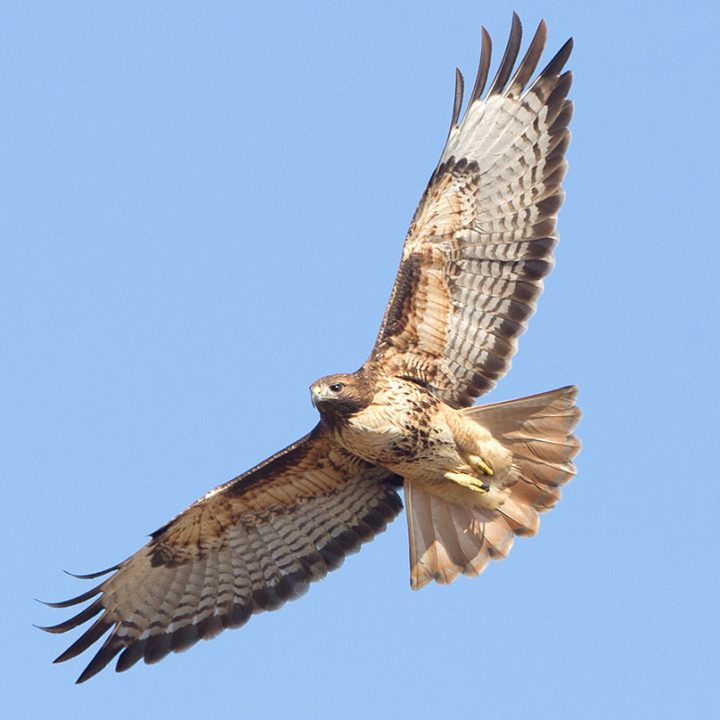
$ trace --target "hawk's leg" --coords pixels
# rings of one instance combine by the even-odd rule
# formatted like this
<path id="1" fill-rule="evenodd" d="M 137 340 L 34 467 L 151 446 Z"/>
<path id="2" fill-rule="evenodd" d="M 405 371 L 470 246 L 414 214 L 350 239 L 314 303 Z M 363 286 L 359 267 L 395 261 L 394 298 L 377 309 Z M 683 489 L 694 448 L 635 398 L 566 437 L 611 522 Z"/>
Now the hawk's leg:
<path id="1" fill-rule="evenodd" d="M 464 501 L 477 508 L 488 510 L 495 510 L 503 503 L 509 494 L 508 485 L 508 472 L 512 462 L 512 455 L 491 433 L 488 429 L 470 417 L 459 411 L 449 411 L 446 416 L 456 445 L 457 461 L 443 472 L 444 479 L 463 489 Z"/>

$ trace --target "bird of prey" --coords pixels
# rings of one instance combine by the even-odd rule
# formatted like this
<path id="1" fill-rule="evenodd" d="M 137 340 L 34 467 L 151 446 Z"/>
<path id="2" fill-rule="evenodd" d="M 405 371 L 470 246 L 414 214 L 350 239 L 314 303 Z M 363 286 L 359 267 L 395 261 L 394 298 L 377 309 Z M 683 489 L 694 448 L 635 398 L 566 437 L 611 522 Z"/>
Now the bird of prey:
<path id="1" fill-rule="evenodd" d="M 109 633 L 77 681 L 90 679 L 117 656 L 116 671 L 125 670 L 142 658 L 148 664 L 247 621 L 252 614 L 279 607 L 341 564 L 345 556 L 384 529 L 403 507 L 397 490 L 402 486 L 407 507 L 411 586 L 416 590 L 432 580 L 448 584 L 460 574 L 479 575 L 491 559 L 507 556 L 515 535 L 533 535 L 539 528 L 538 514 L 552 507 L 560 497 L 559 489 L 575 472 L 572 460 L 580 446 L 572 432 L 579 418 L 573 386 L 511 401 L 473 407 L 474 399 L 490 390 L 505 373 L 553 263 L 557 212 L 561 205 L 572 105 L 567 98 L 572 74 L 562 71 L 573 47 L 570 39 L 533 79 L 548 33 L 542 21 L 516 68 L 523 30 L 514 14 L 509 41 L 487 93 L 492 41 L 483 27 L 479 70 L 462 119 L 463 77 L 457 70 L 451 125 L 444 150 L 421 199 L 404 242 L 398 273 L 377 339 L 368 359 L 357 372 L 326 376 L 311 384 L 311 397 L 321 419 L 309 434 L 250 470 L 211 491 L 152 534 L 149 542 L 132 556 L 110 569 L 81 578 L 105 578 L 88 591 L 52 607 L 66 608 L 91 601 L 73 618 L 44 630 L 62 634 L 94 618 L 94 622 L 56 661 L 72 659 Z"/>

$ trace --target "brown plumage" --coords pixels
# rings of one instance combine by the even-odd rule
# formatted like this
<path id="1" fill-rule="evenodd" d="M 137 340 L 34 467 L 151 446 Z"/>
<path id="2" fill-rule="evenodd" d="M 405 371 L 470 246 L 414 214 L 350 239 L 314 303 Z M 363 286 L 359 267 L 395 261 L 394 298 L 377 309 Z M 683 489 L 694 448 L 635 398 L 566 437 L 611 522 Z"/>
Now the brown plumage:
<path id="1" fill-rule="evenodd" d="M 542 22 L 517 68 L 522 26 L 514 14 L 509 43 L 486 95 L 491 53 L 490 37 L 484 29 L 478 75 L 461 121 L 463 82 L 459 71 L 448 141 L 409 228 L 394 288 L 372 353 L 360 371 L 321 378 L 310 387 L 321 421 L 310 434 L 249 471 L 210 492 L 153 534 L 148 544 L 121 564 L 86 579 L 110 574 L 95 587 L 73 599 L 49 605 L 64 608 L 92 601 L 73 618 L 45 630 L 60 634 L 93 619 L 94 623 L 57 660 L 75 657 L 109 633 L 78 681 L 87 680 L 118 656 L 116 670 L 125 670 L 141 658 L 150 663 L 230 627 L 240 626 L 254 613 L 277 608 L 343 562 L 343 557 L 382 530 L 402 509 L 396 489 L 403 484 L 407 503 L 412 587 L 417 588 L 432 580 L 447 584 L 459 574 L 478 575 L 492 558 L 507 556 L 515 535 L 533 535 L 539 527 L 538 514 L 558 502 L 561 487 L 574 473 L 572 459 L 580 447 L 572 433 L 579 416 L 572 387 L 509 402 L 471 408 L 474 398 L 488 391 L 506 371 L 552 263 L 556 216 L 560 207 L 571 106 L 567 98 L 571 74 L 561 72 L 573 46 L 569 40 L 532 82 L 547 36 Z"/>

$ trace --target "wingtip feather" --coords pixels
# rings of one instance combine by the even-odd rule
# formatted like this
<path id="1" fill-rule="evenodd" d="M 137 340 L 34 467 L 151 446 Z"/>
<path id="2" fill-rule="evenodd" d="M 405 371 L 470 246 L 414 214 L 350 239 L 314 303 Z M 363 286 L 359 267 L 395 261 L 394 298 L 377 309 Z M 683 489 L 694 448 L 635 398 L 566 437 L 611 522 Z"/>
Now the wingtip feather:
<path id="1" fill-rule="evenodd" d="M 507 45 L 499 66 L 495 77 L 488 92 L 488 95 L 497 94 L 503 92 L 509 77 L 515 64 L 518 54 L 522 38 L 522 24 L 516 12 L 513 12 L 510 34 Z"/>
<path id="2" fill-rule="evenodd" d="M 522 92 L 530 78 L 535 71 L 544 50 L 547 38 L 547 27 L 544 20 L 541 20 L 528 48 L 513 77 L 508 84 L 507 94 L 512 95 L 518 95 Z"/>
<path id="3" fill-rule="evenodd" d="M 464 92 L 464 79 L 460 69 L 456 67 L 455 70 L 455 84 L 453 110 L 448 135 L 449 136 L 452 131 L 457 125 L 461 110 Z"/>
<path id="4" fill-rule="evenodd" d="M 469 106 L 480 99 L 485 88 L 488 76 L 492 52 L 492 40 L 486 28 L 482 25 L 481 30 L 481 51 L 474 85 L 469 100 Z"/>

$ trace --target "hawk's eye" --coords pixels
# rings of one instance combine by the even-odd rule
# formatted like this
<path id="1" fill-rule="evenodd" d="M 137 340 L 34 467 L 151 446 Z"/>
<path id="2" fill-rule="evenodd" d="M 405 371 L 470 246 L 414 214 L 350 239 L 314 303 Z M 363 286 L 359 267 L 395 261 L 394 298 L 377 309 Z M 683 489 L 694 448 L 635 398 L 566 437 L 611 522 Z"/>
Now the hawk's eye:
<path id="1" fill-rule="evenodd" d="M 342 383 L 336 383 L 329 385 L 329 390 L 334 393 L 339 393 L 342 389 L 344 387 Z"/>

